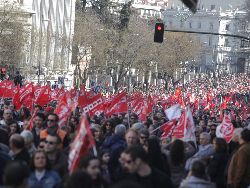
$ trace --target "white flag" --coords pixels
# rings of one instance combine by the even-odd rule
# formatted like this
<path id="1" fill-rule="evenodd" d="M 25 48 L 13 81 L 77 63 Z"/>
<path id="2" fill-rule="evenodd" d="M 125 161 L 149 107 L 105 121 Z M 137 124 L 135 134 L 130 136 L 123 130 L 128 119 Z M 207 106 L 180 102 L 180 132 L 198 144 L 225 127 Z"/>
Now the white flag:
<path id="1" fill-rule="evenodd" d="M 185 111 L 186 114 L 185 119 L 184 135 L 184 141 L 192 141 L 196 144 L 195 128 L 195 126 L 192 113 L 189 106 L 188 105 Z"/>
<path id="2" fill-rule="evenodd" d="M 165 113 L 168 118 L 170 121 L 174 119 L 179 119 L 181 115 L 181 108 L 180 104 L 176 104 L 174 105 L 169 108 L 165 110 Z"/>

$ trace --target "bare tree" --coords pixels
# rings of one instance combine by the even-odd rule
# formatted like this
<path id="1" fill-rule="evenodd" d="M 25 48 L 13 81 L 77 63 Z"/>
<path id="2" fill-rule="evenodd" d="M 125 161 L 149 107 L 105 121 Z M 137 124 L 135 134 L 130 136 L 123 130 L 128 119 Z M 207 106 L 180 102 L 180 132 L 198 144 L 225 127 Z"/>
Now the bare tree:
<path id="1" fill-rule="evenodd" d="M 167 85 L 169 81 L 174 81 L 174 73 L 182 68 L 184 69 L 186 65 L 185 63 L 188 63 L 189 68 L 192 67 L 197 66 L 197 61 L 196 61 L 200 53 L 201 49 L 201 45 L 197 38 L 193 35 L 167 32 L 165 36 L 165 40 L 163 44 L 156 44 L 156 54 L 158 54 L 154 57 L 157 57 L 156 62 L 158 62 L 158 72 L 162 74 L 162 79 L 165 80 L 165 89 L 168 89 L 168 85 Z M 184 71 L 182 75 L 183 77 L 184 75 Z"/>
<path id="2" fill-rule="evenodd" d="M 123 28 L 122 30 L 114 28 L 105 28 L 102 36 L 106 40 L 98 40 L 97 45 L 93 50 L 93 56 L 100 67 L 100 68 L 105 70 L 106 74 L 110 76 L 114 85 L 115 91 L 119 91 L 117 90 L 125 78 L 129 77 L 129 74 L 131 74 L 131 68 L 135 68 L 139 64 L 143 62 L 148 60 L 148 55 L 150 50 L 149 46 L 153 44 L 148 42 L 151 37 L 152 32 L 146 22 L 137 17 L 131 17 L 127 27 Z M 97 53 L 94 53 L 96 49 Z"/>
<path id="3" fill-rule="evenodd" d="M 193 37 L 189 37 L 191 35 L 167 33 L 165 42 L 162 44 L 157 44 L 153 43 L 153 30 L 147 21 L 141 19 L 135 15 L 131 15 L 130 5 L 128 4 L 121 9 L 121 13 L 119 17 L 112 21 L 100 19 L 101 11 L 99 10 L 100 6 L 94 5 L 98 8 L 99 12 L 92 9 L 81 9 L 77 14 L 75 26 L 75 34 L 73 43 L 75 44 L 73 49 L 77 55 L 73 58 L 72 63 L 76 65 L 75 74 L 81 79 L 83 84 L 86 80 L 88 75 L 93 74 L 105 75 L 111 78 L 115 90 L 117 93 L 119 87 L 124 84 L 128 84 L 131 73 L 132 68 L 139 70 L 139 74 L 144 75 L 147 90 L 149 82 L 148 80 L 151 72 L 153 72 L 154 64 L 157 63 L 160 71 L 159 72 L 165 75 L 164 80 L 172 79 L 175 71 L 183 66 L 182 62 L 193 60 L 199 53 L 199 42 Z M 81 50 L 79 49 L 91 49 L 91 58 L 84 67 L 81 68 L 80 64 L 82 59 L 86 58 L 86 50 Z M 106 16 L 110 19 L 111 17 L 104 13 L 104 17 Z"/>
<path id="4" fill-rule="evenodd" d="M 92 11 L 87 11 L 83 12 L 78 10 L 76 15 L 75 26 L 75 33 L 73 38 L 72 57 L 72 64 L 75 65 L 74 75 L 75 77 L 75 82 L 77 86 L 86 82 L 89 72 L 90 54 L 92 54 L 94 50 L 97 46 L 100 50 L 96 51 L 96 55 L 98 55 L 98 53 L 103 53 L 101 54 L 105 53 L 101 50 L 105 49 L 99 45 L 102 44 L 104 45 L 104 42 L 101 43 L 100 40 L 102 41 L 106 38 L 101 38 L 103 31 L 103 25 L 96 14 Z"/>
<path id="5" fill-rule="evenodd" d="M 8 69 L 8 71 L 13 71 L 21 65 L 19 64 L 22 60 L 24 53 L 24 47 L 26 42 L 29 35 L 29 32 L 25 26 L 24 23 L 27 15 L 25 15 L 26 13 L 21 9 L 20 8 L 17 3 L 9 3 L 9 1 L 5 0 L 1 1 L 0 8 L 0 59 L 2 66 L 6 66 Z"/>

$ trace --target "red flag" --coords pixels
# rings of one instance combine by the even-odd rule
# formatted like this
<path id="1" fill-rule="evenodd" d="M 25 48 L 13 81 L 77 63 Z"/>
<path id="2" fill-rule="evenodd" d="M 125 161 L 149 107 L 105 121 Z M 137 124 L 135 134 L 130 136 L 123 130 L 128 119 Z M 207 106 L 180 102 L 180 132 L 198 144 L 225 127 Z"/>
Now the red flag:
<path id="1" fill-rule="evenodd" d="M 184 137 L 184 132 L 185 124 L 186 114 L 187 113 L 183 112 L 174 130 L 172 134 L 173 137 L 178 138 L 180 139 Z"/>
<path id="2" fill-rule="evenodd" d="M 66 124 L 67 120 L 70 115 L 72 111 L 71 106 L 68 105 L 66 95 L 63 96 L 65 97 L 62 97 L 57 106 L 54 112 L 59 116 L 59 124 L 58 122 L 59 127 L 61 127 Z"/>
<path id="3" fill-rule="evenodd" d="M 181 89 L 182 88 L 178 87 L 175 92 L 175 97 L 178 98 L 181 94 Z"/>
<path id="4" fill-rule="evenodd" d="M 44 86 L 40 87 L 41 86 L 35 88 L 34 97 L 34 103 L 41 105 L 39 106 L 43 106 L 45 105 L 51 101 L 51 88 L 48 86 Z"/>
<path id="5" fill-rule="evenodd" d="M 126 92 L 122 92 L 120 93 L 114 97 L 107 107 L 106 110 L 106 114 L 109 116 L 116 113 L 123 113 L 127 112 L 128 109 L 127 102 Z"/>
<path id="6" fill-rule="evenodd" d="M 29 124 L 27 128 L 26 126 L 26 129 L 31 131 L 33 127 L 33 123 L 34 119 L 35 118 L 38 111 L 38 109 L 34 111 L 30 120 L 29 119 Z"/>
<path id="7" fill-rule="evenodd" d="M 227 142 L 228 143 L 230 142 L 233 136 L 234 129 L 235 129 L 232 123 L 231 122 L 229 115 L 227 115 L 225 114 L 222 122 L 220 126 L 217 127 L 216 132 L 216 136 L 219 137 L 223 137 Z"/>
<path id="8" fill-rule="evenodd" d="M 18 86 L 14 88 L 14 92 L 12 93 L 14 93 L 13 98 L 13 103 L 18 111 L 20 109 L 22 104 L 20 100 L 20 87 Z"/>
<path id="9" fill-rule="evenodd" d="M 52 91 L 51 92 L 51 100 L 57 100 L 62 97 L 65 92 L 63 86 L 62 88 L 58 89 L 60 88 L 57 88 Z"/>
<path id="10" fill-rule="evenodd" d="M 29 95 L 27 97 L 23 99 L 22 104 L 22 105 L 26 107 L 31 111 L 33 111 L 34 101 L 33 100 L 33 96 Z"/>
<path id="11" fill-rule="evenodd" d="M 141 114 L 142 110 L 143 110 L 144 102 L 143 98 L 141 95 L 140 97 L 136 98 L 138 97 L 134 97 L 131 102 L 130 105 L 131 103 L 131 108 L 132 112 L 136 113 L 137 115 Z"/>
<path id="12" fill-rule="evenodd" d="M 80 88 L 78 102 L 79 107 L 84 107 L 86 105 L 87 101 L 87 94 L 85 89 L 85 85 L 82 85 Z"/>
<path id="13" fill-rule="evenodd" d="M 33 92 L 33 84 L 31 83 L 26 86 L 21 88 L 20 90 L 19 97 L 20 97 L 20 101 L 23 102 L 25 98 L 29 97 L 30 95 L 33 99 L 34 90 Z"/>
<path id="14" fill-rule="evenodd" d="M 161 136 L 161 139 L 166 138 L 167 138 L 171 137 L 174 130 L 176 124 L 176 120 L 174 119 L 172 120 L 167 122 L 161 126 L 160 130 L 163 131 L 164 131 Z"/>
<path id="15" fill-rule="evenodd" d="M 89 124 L 87 119 L 86 116 L 84 116 L 81 121 L 77 134 L 72 144 L 71 145 L 69 156 L 69 171 L 71 175 L 78 167 L 79 165 L 80 158 L 88 154 L 90 148 L 94 147 L 95 146 L 95 142 L 93 136 L 89 127 Z"/>
<path id="16" fill-rule="evenodd" d="M 143 102 L 140 111 L 141 109 L 140 113 L 139 110 L 137 113 L 139 117 L 140 120 L 142 121 L 146 121 L 147 115 L 148 115 L 152 112 L 153 108 L 154 101 L 153 100 L 151 96 L 149 95 L 146 99 L 144 96 L 144 100 Z"/>
<path id="17" fill-rule="evenodd" d="M 13 81 L 5 80 L 1 82 L 0 83 L 0 97 L 7 98 L 12 98 L 14 93 L 13 90 L 13 83 L 14 85 Z"/>
<path id="18" fill-rule="evenodd" d="M 148 95 L 147 104 L 147 114 L 151 113 L 153 111 L 154 101 L 152 97 L 150 96 L 152 95 Z"/>
<path id="19" fill-rule="evenodd" d="M 101 94 L 98 94 L 94 96 L 89 96 L 88 99 L 87 103 L 83 108 L 83 112 L 85 113 L 89 113 L 90 116 L 99 115 L 104 111 L 104 108 L 102 96 Z"/>

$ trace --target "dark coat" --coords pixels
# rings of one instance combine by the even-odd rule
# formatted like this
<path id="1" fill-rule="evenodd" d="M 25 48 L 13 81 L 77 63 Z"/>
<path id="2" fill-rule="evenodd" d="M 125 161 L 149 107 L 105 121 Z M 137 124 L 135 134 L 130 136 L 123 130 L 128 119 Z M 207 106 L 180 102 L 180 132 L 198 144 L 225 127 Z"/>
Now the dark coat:
<path id="1" fill-rule="evenodd" d="M 8 146 L 9 144 L 9 138 L 8 133 L 5 129 L 1 128 L 1 124 L 0 126 L 0 143 L 4 144 Z"/>
<path id="2" fill-rule="evenodd" d="M 30 156 L 27 150 L 25 148 L 23 149 L 22 150 L 22 151 L 13 156 L 13 160 L 18 161 L 23 161 L 27 163 L 28 166 L 30 163 Z"/>
<path id="3" fill-rule="evenodd" d="M 2 180 L 4 169 L 6 165 L 10 160 L 11 162 L 11 160 L 10 156 L 6 153 L 0 150 L 0 178 L 1 176 L 0 180 L 0 184 L 1 186 L 3 182 L 2 181 Z"/>
<path id="4" fill-rule="evenodd" d="M 241 187 L 239 188 L 244 188 L 250 185 L 250 143 L 246 143 L 242 145 L 241 145 L 239 149 L 235 152 L 230 163 L 228 171 L 228 184 L 231 185 L 236 188 Z"/>
<path id="5" fill-rule="evenodd" d="M 116 134 L 114 134 L 106 140 L 105 141 L 102 146 L 103 149 L 109 149 L 111 154 L 109 166 L 109 168 L 112 178 L 114 178 L 116 170 L 119 166 L 119 158 L 121 153 L 125 150 L 126 146 L 126 142 L 124 138 Z"/>
<path id="6" fill-rule="evenodd" d="M 226 153 L 216 153 L 212 155 L 209 161 L 208 170 L 208 174 L 210 177 L 212 182 L 216 183 L 217 187 L 224 188 L 222 187 L 226 187 L 226 181 L 225 172 L 228 160 L 228 154 Z"/>
<path id="7" fill-rule="evenodd" d="M 56 160 L 52 161 L 53 160 L 50 160 L 50 164 L 51 164 L 53 170 L 54 170 L 59 174 L 62 179 L 65 178 L 68 173 L 68 157 L 62 152 L 58 152 L 57 155 Z"/>
<path id="8" fill-rule="evenodd" d="M 169 176 L 166 174 L 158 170 L 159 169 L 152 168 L 152 170 L 151 174 L 145 177 L 141 177 L 137 174 L 134 174 L 129 177 L 129 179 L 138 183 L 144 188 L 173 188 L 173 186 Z"/>

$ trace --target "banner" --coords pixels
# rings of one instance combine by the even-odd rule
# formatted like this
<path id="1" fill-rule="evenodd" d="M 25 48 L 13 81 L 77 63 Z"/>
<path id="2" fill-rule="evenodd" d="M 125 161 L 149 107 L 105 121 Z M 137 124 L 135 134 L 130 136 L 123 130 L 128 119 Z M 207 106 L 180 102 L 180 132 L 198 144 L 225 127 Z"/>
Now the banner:
<path id="1" fill-rule="evenodd" d="M 172 135 L 176 125 L 176 120 L 174 120 L 176 119 L 172 120 L 168 122 L 167 122 L 163 125 L 161 126 L 160 130 L 163 131 L 163 132 L 160 138 L 162 139 L 167 138 L 171 138 Z"/>
<path id="2" fill-rule="evenodd" d="M 95 141 L 90 130 L 88 121 L 86 116 L 84 116 L 81 121 L 77 134 L 74 140 L 71 145 L 70 149 L 69 158 L 69 167 L 68 165 L 69 173 L 72 174 L 78 168 L 80 160 L 80 158 L 86 155 L 89 151 L 89 149 L 95 146 Z"/>
<path id="3" fill-rule="evenodd" d="M 232 123 L 231 122 L 229 115 L 224 114 L 224 117 L 222 122 L 216 129 L 216 136 L 219 137 L 224 138 L 227 142 L 228 143 L 230 142 L 233 136 L 234 130 L 235 129 Z"/>

